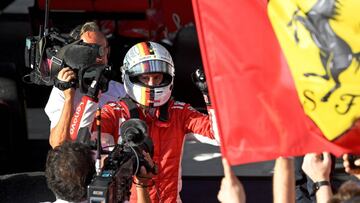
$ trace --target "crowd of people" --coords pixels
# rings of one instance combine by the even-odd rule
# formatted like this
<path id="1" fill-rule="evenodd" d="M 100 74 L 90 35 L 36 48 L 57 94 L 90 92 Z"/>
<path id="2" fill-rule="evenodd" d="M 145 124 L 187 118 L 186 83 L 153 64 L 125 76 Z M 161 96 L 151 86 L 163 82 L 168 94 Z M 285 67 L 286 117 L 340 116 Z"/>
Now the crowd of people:
<path id="1" fill-rule="evenodd" d="M 295 194 L 297 185 L 295 178 L 295 170 L 294 157 L 278 157 L 275 161 L 273 180 L 273 203 L 288 203 L 295 202 L 304 203 L 308 202 L 321 203 L 356 203 L 360 202 L 360 170 L 351 165 L 351 160 L 349 160 L 349 154 L 343 154 L 343 165 L 347 173 L 353 178 L 345 182 L 338 188 L 336 193 L 334 193 L 331 182 L 333 181 L 330 176 L 332 161 L 331 156 L 327 151 L 320 154 L 314 153 L 309 153 L 305 155 L 301 168 L 311 181 L 311 190 L 310 195 L 315 197 L 310 199 L 304 198 L 296 199 L 300 194 Z M 223 159 L 224 172 L 225 176 L 222 180 L 220 190 L 218 194 L 218 199 L 220 202 L 235 203 L 242 203 L 246 202 L 246 197 L 243 185 L 233 173 L 225 159 Z M 354 163 L 355 167 L 360 167 L 360 159 L 356 159 Z"/>
<path id="2" fill-rule="evenodd" d="M 133 45 L 126 54 L 121 69 L 123 84 L 110 80 L 108 91 L 104 92 L 99 91 L 96 76 L 89 86 L 91 90 L 84 94 L 76 86 L 64 85 L 68 88 L 61 88 L 54 86 L 45 109 L 51 122 L 49 142 L 53 149 L 49 151 L 46 166 L 46 176 L 49 188 L 54 192 L 58 202 L 79 202 L 86 201 L 87 186 L 95 175 L 95 165 L 93 152 L 86 144 L 78 141 L 78 136 L 82 133 L 94 140 L 98 134 L 96 126 L 95 115 L 97 107 L 101 107 L 101 131 L 102 147 L 109 147 L 127 142 L 121 134 L 121 124 L 128 120 L 134 118 L 144 120 L 148 128 L 148 134 L 154 146 L 152 156 L 143 151 L 145 159 L 153 170 L 142 168 L 139 173 L 135 174 L 129 202 L 181 202 L 180 194 L 181 188 L 181 160 L 184 140 L 186 134 L 200 135 L 216 144 L 220 144 L 213 129 L 216 124 L 212 123 L 211 114 L 207 115 L 199 112 L 188 104 L 174 100 L 171 96 L 175 74 L 175 67 L 171 55 L 161 44 L 154 42 L 143 42 Z M 308 154 L 303 157 L 301 169 L 309 179 L 311 186 L 309 196 L 316 197 L 308 200 L 319 202 L 355 202 L 360 200 L 360 186 L 355 182 L 345 182 L 334 196 L 332 191 L 330 173 L 333 160 L 328 152 L 321 154 Z M 295 176 L 294 158 L 286 158 L 280 157 L 275 161 L 273 184 L 274 202 L 306 202 L 299 199 L 296 188 L 297 182 Z M 227 160 L 223 158 L 224 175 L 217 198 L 221 202 L 246 202 L 246 197 L 243 185 L 233 172 Z M 99 45 L 102 50 L 96 61 L 97 64 L 108 65 L 109 44 L 94 21 L 84 24 L 79 31 L 79 39 L 86 43 Z M 64 67 L 58 74 L 56 79 L 65 84 L 77 80 L 78 74 L 70 67 Z M 360 173 L 350 167 L 348 155 L 343 155 L 345 171 L 360 178 Z M 200 88 L 204 91 L 204 84 L 200 82 Z M 360 158 L 355 164 L 360 166 Z"/>

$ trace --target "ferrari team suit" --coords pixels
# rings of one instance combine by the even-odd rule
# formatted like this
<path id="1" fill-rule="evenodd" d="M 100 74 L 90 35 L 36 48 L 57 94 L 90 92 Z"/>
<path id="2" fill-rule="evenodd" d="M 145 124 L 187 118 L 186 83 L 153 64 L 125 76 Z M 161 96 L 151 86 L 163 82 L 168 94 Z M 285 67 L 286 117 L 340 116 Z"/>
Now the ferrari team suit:
<path id="1" fill-rule="evenodd" d="M 188 104 L 171 100 L 169 100 L 167 107 L 167 121 L 160 121 L 159 116 L 162 107 L 154 109 L 153 116 L 148 113 L 143 113 L 142 109 L 136 106 L 139 114 L 139 119 L 145 121 L 148 126 L 148 133 L 152 140 L 154 145 L 154 153 L 153 160 L 158 167 L 158 174 L 153 177 L 154 185 L 148 188 L 151 200 L 155 203 L 160 202 L 166 203 L 181 202 L 179 194 L 182 185 L 181 178 L 181 160 L 185 134 L 191 133 L 201 135 L 211 139 L 215 139 L 211 129 L 209 117 L 197 111 Z M 119 101 L 106 104 L 102 109 L 101 118 L 101 129 L 102 133 L 110 133 L 114 138 L 116 144 L 119 138 L 119 130 L 120 124 L 126 120 L 130 119 L 130 113 L 128 107 L 124 101 Z M 133 184 L 131 192 L 131 202 L 136 202 L 136 195 L 135 184 Z"/>

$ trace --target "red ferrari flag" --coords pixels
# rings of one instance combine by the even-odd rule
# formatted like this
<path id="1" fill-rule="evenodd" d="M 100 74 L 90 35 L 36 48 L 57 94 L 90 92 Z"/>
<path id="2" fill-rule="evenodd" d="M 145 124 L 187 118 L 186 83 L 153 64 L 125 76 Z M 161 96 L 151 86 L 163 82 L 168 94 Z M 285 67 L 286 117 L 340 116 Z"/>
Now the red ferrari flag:
<path id="1" fill-rule="evenodd" d="M 194 11 L 202 57 L 212 102 L 217 120 L 222 152 L 232 165 L 274 159 L 280 156 L 293 156 L 313 152 L 329 151 L 337 156 L 345 152 L 360 152 L 360 125 L 358 121 L 360 114 L 360 46 L 360 17 L 357 13 L 360 9 L 360 0 L 287 0 L 223 0 L 219 1 L 193 0 Z"/>

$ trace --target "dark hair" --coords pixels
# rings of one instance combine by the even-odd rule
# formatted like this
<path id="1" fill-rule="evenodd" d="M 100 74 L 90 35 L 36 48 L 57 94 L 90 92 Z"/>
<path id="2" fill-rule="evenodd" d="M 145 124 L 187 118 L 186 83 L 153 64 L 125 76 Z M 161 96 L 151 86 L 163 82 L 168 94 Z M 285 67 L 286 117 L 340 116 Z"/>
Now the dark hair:
<path id="1" fill-rule="evenodd" d="M 60 145 L 49 151 L 47 157 L 45 174 L 47 181 L 48 187 L 55 193 L 56 197 L 63 200 L 75 202 L 83 200 L 86 196 L 87 185 L 89 185 L 92 178 L 95 173 L 95 168 L 94 161 L 92 157 L 92 152 L 89 147 L 81 143 L 69 142 L 65 142 Z"/>
<path id="2" fill-rule="evenodd" d="M 360 203 L 360 187 L 359 182 L 355 182 L 355 181 L 350 180 L 348 181 L 347 181 L 341 185 L 338 191 L 328 202 L 329 203 Z"/>

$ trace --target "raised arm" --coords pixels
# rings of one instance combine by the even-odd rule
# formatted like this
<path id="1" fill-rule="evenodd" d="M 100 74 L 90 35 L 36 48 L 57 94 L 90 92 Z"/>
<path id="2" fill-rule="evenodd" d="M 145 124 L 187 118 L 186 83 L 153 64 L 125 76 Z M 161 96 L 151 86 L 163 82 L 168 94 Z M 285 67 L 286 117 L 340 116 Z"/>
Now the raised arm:
<path id="1" fill-rule="evenodd" d="M 290 203 L 295 202 L 295 183 L 294 166 L 294 162 L 292 158 L 288 158 L 280 157 L 276 159 L 275 163 L 273 181 L 273 193 L 274 203 L 281 203 L 285 202 Z"/>
<path id="2" fill-rule="evenodd" d="M 223 158 L 222 161 L 224 169 L 224 176 L 221 182 L 221 186 L 217 196 L 218 200 L 223 203 L 245 203 L 246 201 L 246 197 L 245 192 L 243 186 L 236 176 L 234 174 L 232 171 L 230 166 L 225 158 Z"/>
<path id="3" fill-rule="evenodd" d="M 330 181 L 331 161 L 331 157 L 329 153 L 327 152 L 323 152 L 322 154 L 310 153 L 305 155 L 304 158 L 302 168 L 306 175 L 310 177 L 310 179 L 314 182 L 313 189 L 313 193 L 315 193 L 317 202 L 326 202 L 331 198 L 333 194 L 331 188 Z"/>
<path id="4" fill-rule="evenodd" d="M 51 128 L 50 133 L 49 142 L 52 147 L 53 148 L 59 145 L 65 141 L 70 139 L 70 124 L 72 115 L 73 103 L 75 93 L 75 89 L 73 88 L 70 88 L 63 90 L 64 96 L 64 103 L 62 104 L 61 103 L 57 104 L 51 104 L 53 105 L 63 105 L 62 111 L 60 115 L 60 117 L 55 127 Z M 65 82 L 68 82 L 75 79 L 75 73 L 69 68 L 63 68 L 58 74 L 58 80 Z M 53 101 L 48 101 L 51 102 Z"/>

